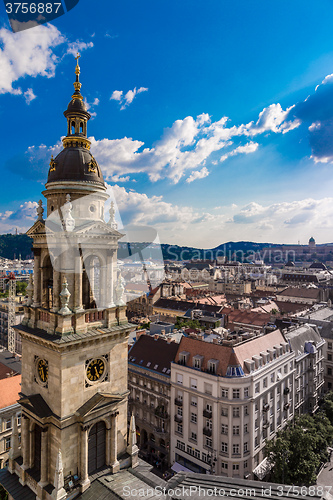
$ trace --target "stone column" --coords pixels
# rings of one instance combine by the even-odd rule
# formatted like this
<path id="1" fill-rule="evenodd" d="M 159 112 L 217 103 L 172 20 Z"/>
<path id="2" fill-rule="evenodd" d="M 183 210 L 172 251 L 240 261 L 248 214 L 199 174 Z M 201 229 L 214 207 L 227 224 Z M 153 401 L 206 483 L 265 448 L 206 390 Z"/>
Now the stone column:
<path id="1" fill-rule="evenodd" d="M 115 251 L 113 250 L 109 250 L 107 254 L 107 282 L 106 284 L 108 297 L 107 295 L 107 307 L 111 308 L 115 307 L 114 300 L 113 292 L 114 286 L 114 282 L 113 275 L 114 271 L 113 262 L 113 258 Z"/>
<path id="2" fill-rule="evenodd" d="M 44 486 L 48 484 L 47 474 L 48 472 L 48 453 L 47 455 L 48 449 L 48 428 L 44 428 L 46 429 L 42 429 L 41 438 L 41 475 L 39 484 L 43 487 Z"/>
<path id="3" fill-rule="evenodd" d="M 33 302 L 33 306 L 36 307 L 40 305 L 40 272 L 41 274 L 40 266 L 41 260 L 40 255 L 40 251 L 39 249 L 35 251 L 34 260 L 34 287 Z"/>
<path id="4" fill-rule="evenodd" d="M 53 312 L 57 312 L 60 308 L 60 304 L 59 295 L 61 291 L 61 284 L 60 286 L 61 280 L 61 274 L 58 269 L 53 268 L 53 306 L 52 310 Z"/>
<path id="5" fill-rule="evenodd" d="M 90 481 L 88 475 L 88 427 L 82 425 L 81 430 L 81 469 L 80 467 L 81 473 L 80 471 L 81 479 L 81 492 L 84 492 L 90 485 Z"/>
<path id="6" fill-rule="evenodd" d="M 119 471 L 120 467 L 120 465 L 117 458 L 117 414 L 119 413 L 115 413 L 112 417 L 111 426 L 111 441 L 110 445 L 111 447 L 110 466 L 112 470 L 113 474 Z"/>
<path id="7" fill-rule="evenodd" d="M 81 256 L 80 256 L 79 252 L 75 255 L 74 270 L 74 309 L 75 311 L 79 311 L 83 310 L 82 301 L 82 275 L 83 273 Z"/>
<path id="8" fill-rule="evenodd" d="M 23 460 L 22 468 L 24 469 L 24 470 L 29 468 L 30 464 L 30 446 L 29 425 L 29 420 L 27 416 L 26 415 L 22 415 L 21 424 L 21 449 Z"/>
<path id="9" fill-rule="evenodd" d="M 106 427 L 106 465 L 109 466 L 110 466 L 111 462 L 111 427 L 107 426 L 109 427 Z"/>

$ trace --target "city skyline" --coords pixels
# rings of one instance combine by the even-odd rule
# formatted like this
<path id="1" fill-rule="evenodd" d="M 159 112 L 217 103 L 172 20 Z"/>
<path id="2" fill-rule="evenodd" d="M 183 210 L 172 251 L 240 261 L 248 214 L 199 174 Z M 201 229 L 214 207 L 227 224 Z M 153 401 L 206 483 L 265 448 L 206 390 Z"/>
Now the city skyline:
<path id="1" fill-rule="evenodd" d="M 86 0 L 81 0 L 74 9 L 51 24 L 12 34 L 5 13 L 1 10 L 0 55 L 3 70 L 0 79 L 0 111 L 3 121 L 2 134 L 4 147 L 1 162 L 4 184 L 0 209 L 0 232 L 25 231 L 34 219 L 42 185 L 46 178 L 51 155 L 57 155 L 61 148 L 60 137 L 66 134 L 66 121 L 59 110 L 65 110 L 73 90 L 75 55 L 80 52 L 82 92 L 92 115 L 88 128 L 93 153 L 102 169 L 110 194 L 114 194 L 123 224 L 152 225 L 158 232 L 161 242 L 209 249 L 230 240 L 248 240 L 261 242 L 306 244 L 311 235 L 320 243 L 333 241 L 332 107 L 333 87 L 333 52 L 328 50 L 332 39 L 329 13 L 333 10 L 329 2 L 316 8 L 309 2 L 275 2 L 262 6 L 239 2 L 237 7 L 230 2 L 213 1 L 209 4 L 181 2 L 131 4 L 126 2 L 116 6 L 101 2 L 105 15 L 93 10 Z"/>

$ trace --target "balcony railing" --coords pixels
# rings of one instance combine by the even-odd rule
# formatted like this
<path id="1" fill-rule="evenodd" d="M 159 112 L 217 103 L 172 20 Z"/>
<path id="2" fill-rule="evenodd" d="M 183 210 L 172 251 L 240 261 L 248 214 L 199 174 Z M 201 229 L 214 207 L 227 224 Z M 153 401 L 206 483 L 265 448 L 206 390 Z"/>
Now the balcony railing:
<path id="1" fill-rule="evenodd" d="M 183 406 L 183 402 L 182 398 L 177 398 L 179 397 L 175 398 L 175 405 L 179 406 Z"/>
<path id="2" fill-rule="evenodd" d="M 204 409 L 203 412 L 203 416 L 206 418 L 210 418 L 208 419 L 212 418 L 212 410 Z"/>
<path id="3" fill-rule="evenodd" d="M 209 427 L 204 427 L 203 430 L 203 434 L 210 437 L 212 436 L 212 429 L 208 428 Z"/>
<path id="4" fill-rule="evenodd" d="M 164 410 L 160 408 L 156 408 L 155 411 L 155 416 L 156 416 L 163 419 L 167 420 L 169 418 L 169 414 Z"/>
<path id="5" fill-rule="evenodd" d="M 182 423 L 183 421 L 183 417 L 177 414 L 175 414 L 174 417 L 174 421 L 178 423 Z"/>

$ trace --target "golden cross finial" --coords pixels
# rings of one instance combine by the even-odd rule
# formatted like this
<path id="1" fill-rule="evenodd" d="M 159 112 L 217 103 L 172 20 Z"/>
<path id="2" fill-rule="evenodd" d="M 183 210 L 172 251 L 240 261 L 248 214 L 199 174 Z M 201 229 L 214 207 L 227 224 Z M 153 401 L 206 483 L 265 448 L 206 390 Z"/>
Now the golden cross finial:
<path id="1" fill-rule="evenodd" d="M 77 65 L 78 63 L 78 59 L 81 57 L 79 53 L 76 54 L 78 55 L 74 58 L 77 60 Z"/>

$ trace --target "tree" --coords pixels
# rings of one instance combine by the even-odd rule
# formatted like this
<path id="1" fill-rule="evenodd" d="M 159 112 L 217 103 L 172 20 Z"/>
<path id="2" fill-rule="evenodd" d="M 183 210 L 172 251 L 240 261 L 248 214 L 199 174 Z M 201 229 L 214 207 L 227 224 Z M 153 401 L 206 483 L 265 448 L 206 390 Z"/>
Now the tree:
<path id="1" fill-rule="evenodd" d="M 286 484 L 308 485 L 315 484 L 317 471 L 321 463 L 327 461 L 327 446 L 331 443 L 333 436 L 333 427 L 324 412 L 320 412 L 314 416 L 306 415 L 295 417 L 294 421 L 289 423 L 286 428 L 278 433 L 275 440 L 268 441 L 266 444 L 266 455 L 273 466 L 272 475 L 274 481 Z"/>
<path id="2" fill-rule="evenodd" d="M 16 293 L 19 294 L 25 295 L 26 291 L 26 290 L 28 283 L 23 281 L 17 281 L 16 284 Z"/>
<path id="3" fill-rule="evenodd" d="M 177 318 L 177 320 L 175 326 L 178 329 L 185 327 L 184 328 L 200 329 L 201 328 L 200 324 L 198 320 L 185 319 L 181 318 Z"/>

